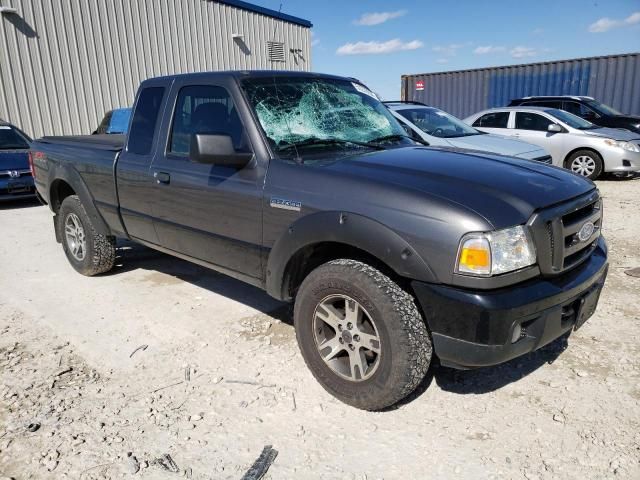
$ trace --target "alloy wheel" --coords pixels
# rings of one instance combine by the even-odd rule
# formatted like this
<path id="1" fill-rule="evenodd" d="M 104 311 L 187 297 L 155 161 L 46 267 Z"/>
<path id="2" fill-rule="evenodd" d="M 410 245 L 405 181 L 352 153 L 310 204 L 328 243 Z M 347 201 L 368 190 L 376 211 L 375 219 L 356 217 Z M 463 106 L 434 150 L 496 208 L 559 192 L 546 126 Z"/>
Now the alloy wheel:
<path id="1" fill-rule="evenodd" d="M 326 365 L 336 374 L 348 380 L 357 382 L 366 380 L 374 374 L 380 364 L 381 350 L 381 340 L 375 322 L 366 310 L 355 299 L 343 294 L 337 294 L 326 297 L 318 304 L 314 312 L 313 325 L 315 342 L 319 353 Z"/>
<path id="2" fill-rule="evenodd" d="M 75 213 L 70 213 L 67 217 L 65 223 L 65 235 L 68 248 L 75 259 L 79 261 L 83 261 L 86 254 L 86 240 L 85 231 L 79 218 Z"/>

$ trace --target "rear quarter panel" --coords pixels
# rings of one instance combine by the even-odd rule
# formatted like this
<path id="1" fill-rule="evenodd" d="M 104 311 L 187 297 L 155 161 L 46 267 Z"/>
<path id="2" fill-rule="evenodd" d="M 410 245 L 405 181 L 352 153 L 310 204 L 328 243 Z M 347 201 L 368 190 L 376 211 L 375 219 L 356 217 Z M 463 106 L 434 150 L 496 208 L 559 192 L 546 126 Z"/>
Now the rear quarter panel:
<path id="1" fill-rule="evenodd" d="M 38 191 L 49 204 L 51 209 L 55 212 L 59 206 L 52 203 L 51 193 L 56 181 L 63 181 L 69 184 L 82 201 L 90 216 L 101 230 L 106 229 L 115 233 L 120 233 L 124 232 L 117 213 L 118 204 L 113 169 L 117 150 L 112 147 L 86 144 L 79 140 L 66 143 L 62 140 L 49 140 L 43 139 L 33 143 L 32 147 L 36 177 L 36 184 Z M 42 152 L 45 156 L 40 156 L 37 152 Z"/>

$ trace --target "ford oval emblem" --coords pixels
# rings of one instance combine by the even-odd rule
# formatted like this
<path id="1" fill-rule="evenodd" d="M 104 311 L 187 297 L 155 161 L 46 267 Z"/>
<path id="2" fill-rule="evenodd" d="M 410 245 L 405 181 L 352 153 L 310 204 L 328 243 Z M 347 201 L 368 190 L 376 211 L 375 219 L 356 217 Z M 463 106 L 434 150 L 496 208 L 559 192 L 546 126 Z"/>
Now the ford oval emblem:
<path id="1" fill-rule="evenodd" d="M 592 221 L 591 223 L 590 221 L 583 224 L 578 233 L 578 239 L 582 242 L 586 241 L 591 237 L 595 230 L 595 226 Z"/>

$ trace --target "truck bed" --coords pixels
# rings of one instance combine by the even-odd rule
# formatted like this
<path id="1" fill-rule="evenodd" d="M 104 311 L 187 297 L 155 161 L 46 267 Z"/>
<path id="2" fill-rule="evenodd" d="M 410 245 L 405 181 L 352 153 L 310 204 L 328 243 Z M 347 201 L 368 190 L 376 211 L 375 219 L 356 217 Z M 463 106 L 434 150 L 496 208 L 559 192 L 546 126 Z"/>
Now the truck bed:
<path id="1" fill-rule="evenodd" d="M 55 188 L 51 178 L 56 176 L 65 180 L 86 205 L 95 205 L 96 210 L 94 215 L 100 215 L 112 231 L 121 231 L 122 229 L 117 213 L 118 204 L 114 176 L 115 159 L 125 143 L 126 135 L 104 135 L 52 136 L 40 138 L 32 143 L 32 151 L 43 154 L 43 159 L 34 158 L 35 180 L 39 192 L 48 203 L 56 203 Z"/>

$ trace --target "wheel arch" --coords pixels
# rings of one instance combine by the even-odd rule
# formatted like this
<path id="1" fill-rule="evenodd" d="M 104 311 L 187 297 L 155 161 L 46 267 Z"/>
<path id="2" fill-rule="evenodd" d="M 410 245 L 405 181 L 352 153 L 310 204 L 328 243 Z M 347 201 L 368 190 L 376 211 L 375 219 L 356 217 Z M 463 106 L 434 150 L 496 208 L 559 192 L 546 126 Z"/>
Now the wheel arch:
<path id="1" fill-rule="evenodd" d="M 92 223 L 94 228 L 98 233 L 109 236 L 111 232 L 108 226 L 95 205 L 93 197 L 79 173 L 75 169 L 56 166 L 51 173 L 49 183 L 49 205 L 54 214 L 57 215 L 64 199 L 71 195 L 77 195 L 82 203 Z M 59 242 L 58 232 L 56 232 L 56 238 Z"/>
<path id="2" fill-rule="evenodd" d="M 596 154 L 602 160 L 603 164 L 603 169 L 604 167 L 604 159 L 601 153 L 598 152 L 595 148 L 591 147 L 577 147 L 567 153 L 563 160 L 563 167 L 567 168 L 567 163 L 569 159 L 571 156 L 579 151 L 586 150 L 584 151 L 589 151 Z"/>
<path id="3" fill-rule="evenodd" d="M 302 281 L 311 270 L 323 263 L 340 258 L 350 258 L 368 263 L 401 282 L 405 279 L 413 279 L 431 282 L 435 281 L 435 276 L 425 260 L 399 235 L 388 227 L 367 217 L 347 212 L 330 211 L 312 214 L 298 220 L 277 240 L 268 257 L 266 273 L 266 289 L 269 294 L 281 300 L 290 300 Z"/>

